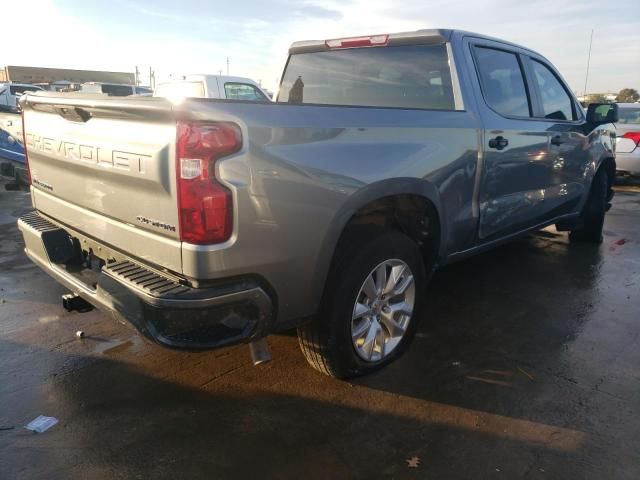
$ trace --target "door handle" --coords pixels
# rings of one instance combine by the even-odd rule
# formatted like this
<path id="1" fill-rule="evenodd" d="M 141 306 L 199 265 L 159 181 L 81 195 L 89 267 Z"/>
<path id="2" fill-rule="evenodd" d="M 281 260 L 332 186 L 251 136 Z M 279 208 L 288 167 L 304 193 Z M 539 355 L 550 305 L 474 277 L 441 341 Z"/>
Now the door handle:
<path id="1" fill-rule="evenodd" d="M 550 140 L 551 145 L 558 146 L 562 145 L 564 142 L 561 137 L 560 135 L 555 135 L 557 136 L 552 137 L 551 142 Z"/>
<path id="2" fill-rule="evenodd" d="M 498 136 L 494 138 L 489 140 L 489 147 L 494 149 L 501 150 L 508 146 L 508 140 L 502 136 Z"/>

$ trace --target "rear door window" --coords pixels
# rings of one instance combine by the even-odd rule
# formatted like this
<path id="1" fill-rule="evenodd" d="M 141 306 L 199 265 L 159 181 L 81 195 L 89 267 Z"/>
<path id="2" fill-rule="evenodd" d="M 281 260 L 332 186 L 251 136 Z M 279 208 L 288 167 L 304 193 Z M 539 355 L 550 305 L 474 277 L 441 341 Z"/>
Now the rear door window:
<path id="1" fill-rule="evenodd" d="M 576 118 L 571 98 L 567 91 L 560 81 L 556 76 L 547 66 L 532 58 L 531 65 L 536 85 L 540 94 L 544 118 L 559 120 L 575 120 Z"/>
<path id="2" fill-rule="evenodd" d="M 305 53 L 291 55 L 284 74 L 278 97 L 279 102 L 315 104 L 454 110 L 455 106 L 448 55 L 445 45 L 413 45 L 409 46 L 369 47 Z"/>
<path id="3" fill-rule="evenodd" d="M 475 57 L 483 94 L 486 102 L 493 110 L 504 116 L 528 117 L 531 115 L 528 97 L 521 66 L 516 54 L 511 52 L 485 47 L 475 47 Z"/>

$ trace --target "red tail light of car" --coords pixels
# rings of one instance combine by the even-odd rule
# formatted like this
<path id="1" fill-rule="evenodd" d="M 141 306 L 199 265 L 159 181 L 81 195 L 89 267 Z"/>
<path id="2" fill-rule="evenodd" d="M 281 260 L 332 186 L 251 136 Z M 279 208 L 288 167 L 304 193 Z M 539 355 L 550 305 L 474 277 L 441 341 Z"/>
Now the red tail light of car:
<path id="1" fill-rule="evenodd" d="M 178 121 L 177 126 L 177 140 L 176 151 L 178 204 L 179 214 L 180 239 L 185 242 L 202 245 L 224 242 L 230 238 L 233 226 L 233 205 L 231 192 L 215 178 L 215 164 L 217 160 L 240 150 L 242 146 L 242 137 L 239 127 L 232 123 L 207 123 Z"/>
<path id="2" fill-rule="evenodd" d="M 627 138 L 632 140 L 637 146 L 640 146 L 640 132 L 626 132 L 623 136 L 623 138 Z"/>

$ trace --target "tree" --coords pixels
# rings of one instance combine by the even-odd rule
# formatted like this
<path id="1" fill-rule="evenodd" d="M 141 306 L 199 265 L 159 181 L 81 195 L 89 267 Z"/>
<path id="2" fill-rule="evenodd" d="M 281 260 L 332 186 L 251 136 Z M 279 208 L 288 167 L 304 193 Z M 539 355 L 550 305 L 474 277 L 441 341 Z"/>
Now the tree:
<path id="1" fill-rule="evenodd" d="M 588 94 L 585 98 L 583 103 L 587 106 L 592 103 L 608 103 L 608 101 L 605 95 L 603 94 L 599 94 L 595 93 L 597 94 Z"/>
<path id="2" fill-rule="evenodd" d="M 640 101 L 640 95 L 637 90 L 630 88 L 625 88 L 620 91 L 616 97 L 616 102 L 623 103 L 634 103 Z"/>

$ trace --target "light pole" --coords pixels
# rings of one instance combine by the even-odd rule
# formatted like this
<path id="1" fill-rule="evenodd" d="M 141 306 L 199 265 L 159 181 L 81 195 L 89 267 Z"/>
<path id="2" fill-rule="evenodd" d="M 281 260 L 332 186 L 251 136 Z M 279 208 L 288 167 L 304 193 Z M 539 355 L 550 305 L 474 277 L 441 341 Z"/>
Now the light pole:
<path id="1" fill-rule="evenodd" d="M 592 46 L 592 45 L 594 30 L 592 29 L 591 31 L 589 47 L 588 54 L 587 66 L 585 78 L 584 92 L 584 96 L 586 100 L 587 91 L 588 77 L 589 73 L 590 61 Z"/>

